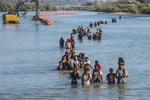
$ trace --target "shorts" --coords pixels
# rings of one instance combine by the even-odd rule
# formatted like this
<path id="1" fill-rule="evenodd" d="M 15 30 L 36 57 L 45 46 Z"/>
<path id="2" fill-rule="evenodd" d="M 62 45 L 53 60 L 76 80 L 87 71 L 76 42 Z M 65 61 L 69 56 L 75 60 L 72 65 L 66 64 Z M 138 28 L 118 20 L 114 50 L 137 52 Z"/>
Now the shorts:
<path id="1" fill-rule="evenodd" d="M 102 71 L 99 71 L 101 76 L 102 75 L 103 75 Z"/>

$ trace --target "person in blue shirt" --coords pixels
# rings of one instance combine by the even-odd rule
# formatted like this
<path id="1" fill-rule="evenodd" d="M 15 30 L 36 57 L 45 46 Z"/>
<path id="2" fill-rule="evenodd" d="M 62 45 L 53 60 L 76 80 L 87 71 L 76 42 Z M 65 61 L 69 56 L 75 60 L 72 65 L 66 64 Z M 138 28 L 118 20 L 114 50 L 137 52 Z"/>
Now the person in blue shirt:
<path id="1" fill-rule="evenodd" d="M 59 42 L 60 48 L 64 48 L 64 45 L 65 41 L 63 37 L 62 36 Z"/>

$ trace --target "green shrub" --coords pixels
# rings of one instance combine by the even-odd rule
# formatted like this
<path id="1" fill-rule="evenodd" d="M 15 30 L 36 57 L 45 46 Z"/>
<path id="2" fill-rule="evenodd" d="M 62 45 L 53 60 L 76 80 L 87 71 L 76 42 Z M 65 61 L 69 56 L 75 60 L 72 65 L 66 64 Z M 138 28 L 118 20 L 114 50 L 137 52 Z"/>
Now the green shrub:
<path id="1" fill-rule="evenodd" d="M 150 7 L 148 8 L 146 8 L 146 7 L 142 9 L 141 8 L 140 13 L 145 14 L 150 14 Z"/>
<path id="2" fill-rule="evenodd" d="M 96 9 L 95 7 L 95 11 L 100 12 L 128 12 L 136 14 L 143 13 L 149 14 L 150 10 L 149 11 L 150 7 L 150 4 L 125 4 L 111 3 L 107 3 L 105 4 L 101 5 L 103 4 L 97 4 Z"/>

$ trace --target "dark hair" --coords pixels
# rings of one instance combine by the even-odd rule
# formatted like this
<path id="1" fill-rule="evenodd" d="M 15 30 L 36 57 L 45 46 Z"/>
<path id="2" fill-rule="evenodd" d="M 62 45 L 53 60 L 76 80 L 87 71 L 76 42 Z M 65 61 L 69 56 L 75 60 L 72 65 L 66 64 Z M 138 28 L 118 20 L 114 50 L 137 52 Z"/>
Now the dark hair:
<path id="1" fill-rule="evenodd" d="M 70 58 L 69 54 L 68 56 L 67 54 L 66 58 L 67 62 L 69 57 Z"/>
<path id="2" fill-rule="evenodd" d="M 86 53 L 82 53 L 82 56 L 86 55 L 84 54 Z"/>
<path id="3" fill-rule="evenodd" d="M 125 65 L 123 64 L 119 64 L 118 69 L 122 70 L 121 69 L 121 65 Z"/>
<path id="4" fill-rule="evenodd" d="M 113 68 L 110 68 L 109 71 L 111 71 L 112 70 L 113 72 Z"/>
<path id="5" fill-rule="evenodd" d="M 98 59 L 97 61 L 96 59 L 95 63 L 99 63 Z"/>
<path id="6" fill-rule="evenodd" d="M 89 59 L 87 56 L 85 59 Z"/>
<path id="7" fill-rule="evenodd" d="M 125 63 L 123 58 L 121 57 L 119 57 L 118 60 L 118 64 L 124 64 Z"/>
<path id="8" fill-rule="evenodd" d="M 90 70 L 86 68 L 85 71 L 85 73 Z"/>
<path id="9" fill-rule="evenodd" d="M 90 64 L 88 63 L 86 63 L 86 66 L 90 66 Z"/>
<path id="10" fill-rule="evenodd" d="M 61 59 L 62 61 L 65 56 L 66 58 L 66 55 L 65 55 L 64 56 L 63 55 Z"/>
<path id="11" fill-rule="evenodd" d="M 59 64 L 63 62 L 61 61 L 59 61 Z"/>

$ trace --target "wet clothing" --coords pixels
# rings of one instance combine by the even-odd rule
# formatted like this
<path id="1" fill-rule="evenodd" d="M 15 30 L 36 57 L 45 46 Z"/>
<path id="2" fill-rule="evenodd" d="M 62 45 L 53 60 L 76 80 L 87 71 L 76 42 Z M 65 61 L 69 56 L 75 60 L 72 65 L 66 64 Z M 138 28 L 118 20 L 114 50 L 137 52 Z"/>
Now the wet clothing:
<path id="1" fill-rule="evenodd" d="M 79 39 L 82 39 L 82 33 L 79 33 L 78 36 Z"/>
<path id="2" fill-rule="evenodd" d="M 91 37 L 91 33 L 88 33 L 87 35 L 88 39 L 91 39 L 92 35 Z"/>
<path id="3" fill-rule="evenodd" d="M 92 28 L 93 26 L 93 24 L 91 22 L 89 26 Z"/>
<path id="4" fill-rule="evenodd" d="M 98 35 L 97 37 L 97 34 L 94 33 L 93 35 L 93 39 L 97 39 Z"/>
<path id="5" fill-rule="evenodd" d="M 87 69 L 87 65 L 88 63 L 91 68 L 91 64 L 90 61 L 86 61 L 88 62 L 84 61 L 83 66 L 84 64 L 84 70 L 86 70 Z M 88 68 L 89 71 L 91 69 L 89 68 Z"/>
<path id="6" fill-rule="evenodd" d="M 77 66 L 78 64 L 79 66 L 80 61 L 79 63 L 79 60 L 74 60 Z"/>
<path id="7" fill-rule="evenodd" d="M 99 20 L 97 23 L 98 27 L 100 24 Z"/>
<path id="8" fill-rule="evenodd" d="M 120 84 L 125 84 L 125 78 L 124 74 L 127 74 L 127 72 L 124 68 L 123 70 L 117 70 L 116 75 L 117 79 L 117 83 Z"/>
<path id="9" fill-rule="evenodd" d="M 84 75 L 83 75 L 83 79 L 82 82 L 83 80 L 82 84 L 86 85 L 90 85 L 91 83 L 90 79 L 91 75 L 91 73 L 89 77 L 89 75 Z M 84 77 L 84 76 L 85 76 L 85 80 Z"/>
<path id="10" fill-rule="evenodd" d="M 62 67 L 63 65 L 62 70 L 67 70 L 66 62 L 62 62 Z"/>
<path id="11" fill-rule="evenodd" d="M 71 84 L 78 84 L 77 79 L 80 79 L 79 74 L 77 72 L 75 75 L 73 71 L 72 73 L 70 73 L 72 79 Z"/>
<path id="12" fill-rule="evenodd" d="M 71 46 L 71 42 L 66 42 L 66 49 L 71 49 L 72 45 Z"/>
<path id="13" fill-rule="evenodd" d="M 66 61 L 65 65 L 68 71 L 69 70 L 73 70 L 74 67 L 75 69 L 75 63 L 73 59 L 68 60 L 70 61 Z"/>
<path id="14" fill-rule="evenodd" d="M 73 71 L 71 74 L 70 72 L 70 74 L 72 78 L 72 80 L 75 80 L 80 79 L 79 74 L 77 72 L 75 75 Z"/>
<path id="15" fill-rule="evenodd" d="M 73 80 L 72 79 L 71 84 L 78 84 L 78 81 L 77 80 Z"/>
<path id="16" fill-rule="evenodd" d="M 65 40 L 61 38 L 59 42 L 61 47 L 63 48 L 64 46 Z"/>
<path id="17" fill-rule="evenodd" d="M 106 80 L 108 80 L 108 83 L 115 83 L 115 79 L 116 75 L 115 73 L 109 74 L 111 73 L 107 74 L 107 76 Z"/>
<path id="18" fill-rule="evenodd" d="M 90 61 L 88 59 L 87 63 L 86 61 L 84 61 L 84 65 L 88 64 L 91 65 Z"/>
<path id="19" fill-rule="evenodd" d="M 76 48 L 75 47 L 76 40 L 74 38 L 72 41 L 72 48 Z"/>
<path id="20" fill-rule="evenodd" d="M 102 68 L 100 64 L 97 64 L 99 72 L 100 71 L 102 71 Z"/>
<path id="21" fill-rule="evenodd" d="M 57 66 L 56 70 L 62 70 L 63 68 L 63 66 L 59 66 L 61 65 Z"/>
<path id="22" fill-rule="evenodd" d="M 74 28 L 72 31 L 74 34 L 77 33 L 77 32 Z"/>
<path id="23" fill-rule="evenodd" d="M 94 69 L 93 72 L 93 77 L 92 75 L 93 82 L 100 82 L 101 81 L 100 76 L 100 74 L 98 70 Z"/>

